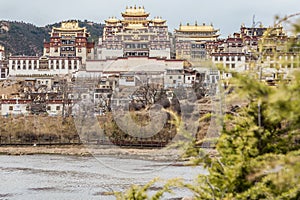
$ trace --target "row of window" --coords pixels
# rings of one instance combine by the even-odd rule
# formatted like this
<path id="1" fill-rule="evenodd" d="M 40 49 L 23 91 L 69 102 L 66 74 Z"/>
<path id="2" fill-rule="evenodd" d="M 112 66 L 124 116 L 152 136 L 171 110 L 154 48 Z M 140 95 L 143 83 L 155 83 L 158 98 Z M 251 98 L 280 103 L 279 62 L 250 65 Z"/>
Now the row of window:
<path id="1" fill-rule="evenodd" d="M 236 56 L 238 57 L 234 56 L 229 56 L 225 57 L 225 60 L 223 56 L 217 56 L 213 59 L 216 61 L 224 61 L 222 60 L 231 61 L 241 61 L 241 56 Z"/>
<path id="2" fill-rule="evenodd" d="M 9 106 L 9 111 L 13 111 L 14 110 L 14 106 Z M 61 110 L 61 106 L 56 106 L 56 111 L 60 111 Z M 51 106 L 47 106 L 47 110 L 50 111 L 51 110 Z M 29 111 L 29 106 L 26 106 L 26 111 Z M 19 106 L 16 107 L 19 109 Z"/>
<path id="3" fill-rule="evenodd" d="M 12 65 L 12 70 L 30 70 L 35 69 L 33 70 L 42 69 L 64 69 L 66 68 L 65 65 L 60 65 L 62 66 L 58 65 L 51 64 L 49 65 L 40 65 L 38 69 L 37 65 L 28 65 L 28 67 L 25 65 L 24 64 L 21 68 L 21 65 Z M 68 69 L 70 70 L 75 69 L 76 71 L 77 67 L 76 63 L 72 69 L 72 65 L 68 65 Z"/>

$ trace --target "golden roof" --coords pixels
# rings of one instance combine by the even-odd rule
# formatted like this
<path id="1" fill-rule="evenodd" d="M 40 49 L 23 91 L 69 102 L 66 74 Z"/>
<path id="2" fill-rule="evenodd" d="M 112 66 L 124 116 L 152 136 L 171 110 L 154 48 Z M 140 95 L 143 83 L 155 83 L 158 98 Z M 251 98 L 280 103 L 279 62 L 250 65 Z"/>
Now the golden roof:
<path id="1" fill-rule="evenodd" d="M 152 22 L 157 23 L 164 23 L 167 21 L 165 20 L 164 20 L 160 17 L 155 17 L 152 21 Z"/>
<path id="2" fill-rule="evenodd" d="M 61 27 L 59 28 L 53 27 L 54 30 L 64 31 L 79 30 L 85 30 L 85 28 L 83 28 L 79 27 L 79 25 L 78 21 L 72 20 L 71 21 L 67 21 L 61 22 Z"/>
<path id="3" fill-rule="evenodd" d="M 116 17 L 112 17 L 106 20 L 104 21 L 107 23 L 118 23 L 119 21 Z"/>
<path id="4" fill-rule="evenodd" d="M 123 17 L 124 15 L 127 16 L 149 16 L 149 13 L 146 13 L 144 7 L 139 7 L 133 6 L 135 7 L 129 7 L 129 8 L 127 7 L 125 12 L 123 13 L 122 14 Z"/>
<path id="5" fill-rule="evenodd" d="M 178 30 L 175 31 L 186 32 L 210 32 L 219 31 L 215 29 L 214 28 L 212 25 L 204 25 L 206 24 L 201 25 L 197 25 L 197 23 L 194 25 L 188 25 L 190 24 L 184 25 L 180 25 Z"/>

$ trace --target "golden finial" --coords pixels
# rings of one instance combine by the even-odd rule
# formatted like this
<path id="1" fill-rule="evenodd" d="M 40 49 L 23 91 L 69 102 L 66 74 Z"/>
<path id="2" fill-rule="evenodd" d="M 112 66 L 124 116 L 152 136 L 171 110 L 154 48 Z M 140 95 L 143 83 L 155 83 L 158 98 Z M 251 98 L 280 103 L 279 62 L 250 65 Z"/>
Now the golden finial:
<path id="1" fill-rule="evenodd" d="M 134 9 L 136 9 L 136 5 L 135 4 Z"/>

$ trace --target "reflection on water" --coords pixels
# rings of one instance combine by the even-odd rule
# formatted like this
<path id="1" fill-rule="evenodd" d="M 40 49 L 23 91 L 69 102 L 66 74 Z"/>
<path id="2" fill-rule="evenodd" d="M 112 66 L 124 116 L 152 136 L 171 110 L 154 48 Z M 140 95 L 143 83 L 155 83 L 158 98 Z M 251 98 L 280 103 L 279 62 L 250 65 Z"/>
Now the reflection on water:
<path id="1" fill-rule="evenodd" d="M 156 177 L 160 177 L 163 179 L 168 179 L 178 177 L 182 177 L 187 181 L 192 182 L 198 173 L 207 173 L 201 167 L 169 166 L 171 163 L 160 161 L 149 161 L 134 159 L 120 159 L 116 157 L 104 157 L 99 158 L 70 156 L 48 155 L 8 156 L 0 155 L 0 199 L 94 199 L 115 199 L 114 196 L 105 195 L 107 192 L 116 191 L 122 191 L 128 188 L 132 184 L 144 184 Z M 171 196 L 166 196 L 165 199 L 190 195 L 189 191 L 181 190 L 177 190 L 175 195 Z M 123 171 L 113 169 L 105 166 L 113 166 L 115 165 L 122 166 L 122 168 L 135 173 L 127 173 Z M 155 186 L 153 190 L 157 189 Z"/>

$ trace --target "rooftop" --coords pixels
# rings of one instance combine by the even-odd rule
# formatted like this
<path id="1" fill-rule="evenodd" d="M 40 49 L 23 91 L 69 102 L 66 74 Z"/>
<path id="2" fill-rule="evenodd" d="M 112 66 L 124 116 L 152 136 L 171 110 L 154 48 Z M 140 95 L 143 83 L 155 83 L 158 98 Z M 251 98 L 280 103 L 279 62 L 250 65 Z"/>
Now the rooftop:
<path id="1" fill-rule="evenodd" d="M 142 7 L 138 6 L 140 7 L 133 6 L 135 7 L 129 6 L 131 7 L 126 7 L 126 11 L 122 13 L 122 16 L 149 16 L 149 13 L 146 13 L 144 7 Z"/>
<path id="2" fill-rule="evenodd" d="M 213 32 L 218 31 L 216 28 L 215 30 L 212 24 L 210 25 L 206 25 L 204 22 L 202 25 L 198 25 L 196 21 L 195 25 L 190 25 L 188 22 L 186 25 L 182 25 L 180 24 L 178 31 L 176 28 L 176 31 L 183 32 Z"/>
<path id="3" fill-rule="evenodd" d="M 53 27 L 53 30 L 64 31 L 66 31 L 83 30 L 84 32 L 85 28 L 79 27 L 79 25 L 78 21 L 72 20 L 68 21 L 65 21 L 61 23 L 61 27 L 57 28 L 58 27 Z"/>

